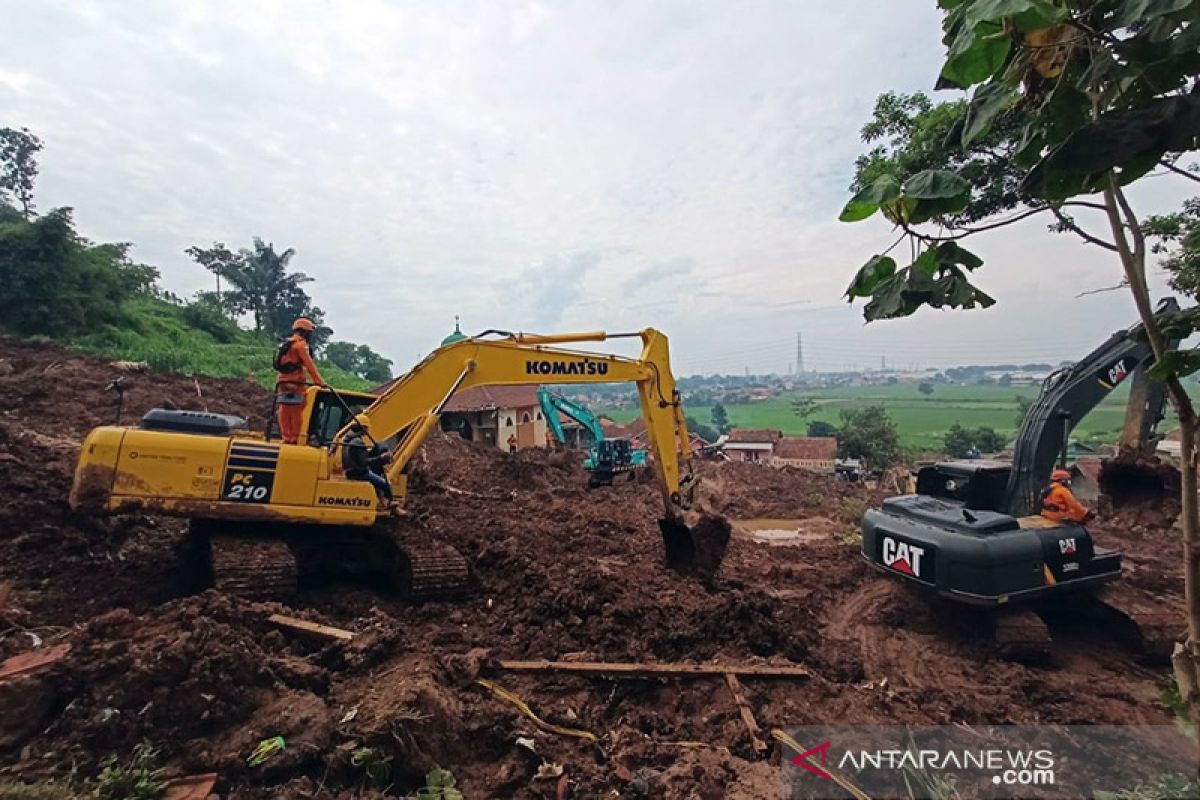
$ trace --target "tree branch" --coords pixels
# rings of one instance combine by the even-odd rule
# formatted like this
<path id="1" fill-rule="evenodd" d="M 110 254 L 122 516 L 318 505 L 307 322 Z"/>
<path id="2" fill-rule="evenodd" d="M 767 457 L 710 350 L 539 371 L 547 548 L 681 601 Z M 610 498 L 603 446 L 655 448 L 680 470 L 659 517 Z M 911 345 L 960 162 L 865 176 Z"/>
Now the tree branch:
<path id="1" fill-rule="evenodd" d="M 1122 210 L 1134 244 L 1133 256 L 1136 267 L 1139 273 L 1142 290 L 1148 293 L 1148 287 L 1145 269 L 1146 239 L 1140 223 L 1122 189 L 1114 186 L 1113 191 Z"/>
<path id="2" fill-rule="evenodd" d="M 1075 298 L 1078 299 L 1088 296 L 1127 288 L 1129 284 L 1123 280 L 1122 282 L 1116 285 L 1083 291 L 1076 295 Z"/>
<path id="3" fill-rule="evenodd" d="M 1052 212 L 1059 221 L 1060 224 L 1083 239 L 1087 243 L 1093 244 L 1113 252 L 1117 252 L 1118 248 L 1113 244 L 1088 233 L 1081 228 L 1075 221 L 1056 208 L 1051 207 Z"/>
<path id="4" fill-rule="evenodd" d="M 912 230 L 908 223 L 901 221 L 901 227 L 912 236 L 927 243 L 936 243 L 960 240 L 972 235 L 1004 227 L 1045 211 L 1051 210 L 1051 206 L 1044 206 L 1025 211 L 1005 219 L 982 226 L 958 228 L 956 234 L 945 236 L 937 236 L 925 234 Z"/>
<path id="5" fill-rule="evenodd" d="M 1126 232 L 1125 224 L 1118 207 L 1118 189 L 1114 175 L 1110 173 L 1108 182 L 1104 189 L 1107 216 L 1118 249 L 1124 272 L 1153 352 L 1157 361 L 1161 360 L 1165 353 L 1165 340 L 1153 312 L 1144 280 L 1144 262 L 1140 271 L 1134 257 Z"/>
<path id="6" fill-rule="evenodd" d="M 1059 207 L 1082 207 L 1102 211 L 1106 211 L 1106 206 L 1101 203 L 1096 203 L 1088 201 L 1080 201 L 1075 200 L 1062 202 Z"/>
<path id="7" fill-rule="evenodd" d="M 1188 171 L 1177 166 L 1173 163 L 1164 160 L 1159 162 L 1159 164 L 1172 172 L 1196 182 L 1200 183 L 1200 175 L 1195 174 Z"/>

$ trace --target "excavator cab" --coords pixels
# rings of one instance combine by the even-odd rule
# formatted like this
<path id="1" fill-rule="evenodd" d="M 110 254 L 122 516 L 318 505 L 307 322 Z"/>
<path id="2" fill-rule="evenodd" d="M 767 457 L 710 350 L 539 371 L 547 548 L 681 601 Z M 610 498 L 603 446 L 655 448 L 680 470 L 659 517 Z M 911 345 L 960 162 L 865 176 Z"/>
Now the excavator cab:
<path id="1" fill-rule="evenodd" d="M 309 443 L 318 446 L 328 446 L 334 442 L 338 433 L 350 423 L 353 417 L 371 405 L 376 399 L 375 395 L 361 392 L 339 391 L 335 395 L 333 391 L 322 387 L 311 387 L 308 393 L 308 419 L 306 428 Z"/>

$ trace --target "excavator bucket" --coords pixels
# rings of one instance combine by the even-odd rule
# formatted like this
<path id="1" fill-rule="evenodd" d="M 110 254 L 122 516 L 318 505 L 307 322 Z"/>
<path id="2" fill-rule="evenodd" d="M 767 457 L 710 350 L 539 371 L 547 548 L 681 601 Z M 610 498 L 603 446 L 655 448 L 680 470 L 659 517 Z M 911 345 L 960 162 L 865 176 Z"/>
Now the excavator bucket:
<path id="1" fill-rule="evenodd" d="M 722 517 L 703 515 L 695 526 L 689 527 L 679 516 L 660 519 L 659 523 L 663 538 L 667 567 L 678 571 L 693 573 L 705 578 L 712 578 L 720 567 L 731 533 L 729 521 Z"/>

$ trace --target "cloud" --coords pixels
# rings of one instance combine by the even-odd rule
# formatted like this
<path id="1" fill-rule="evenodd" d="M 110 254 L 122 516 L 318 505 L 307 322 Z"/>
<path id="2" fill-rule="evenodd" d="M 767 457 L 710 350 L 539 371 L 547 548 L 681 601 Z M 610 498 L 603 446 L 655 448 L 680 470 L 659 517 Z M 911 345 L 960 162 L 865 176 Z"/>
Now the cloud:
<path id="1" fill-rule="evenodd" d="M 693 271 L 695 265 L 692 259 L 685 257 L 681 257 L 657 263 L 638 271 L 628 279 L 621 283 L 621 287 L 625 294 L 634 295 L 645 290 L 670 278 L 687 275 Z"/>
<path id="2" fill-rule="evenodd" d="M 27 125 L 44 139 L 38 207 L 74 206 L 81 231 L 92 239 L 136 242 L 135 258 L 160 267 L 166 287 L 182 295 L 208 286 L 208 275 L 183 254 L 187 246 L 218 241 L 246 247 L 254 235 L 296 250 L 295 266 L 317 279 L 310 287 L 340 338 L 368 342 L 403 367 L 438 343 L 461 313 L 466 329 L 634 329 L 652 325 L 670 332 L 679 369 L 783 370 L 794 357 L 794 332 L 811 337 L 814 363 L 877 362 L 881 356 L 943 361 L 1097 339 L 1131 317 L 1120 296 L 1073 301 L 1080 289 L 1112 283 L 1112 260 L 1032 224 L 984 239 L 987 264 L 978 279 L 1002 301 L 986 314 L 923 314 L 917 319 L 864 328 L 859 310 L 838 304 L 856 267 L 895 239 L 885 222 L 837 223 L 859 144 L 858 131 L 879 92 L 930 89 L 942 54 L 936 5 L 876 0 L 824 5 L 768 0 L 699 5 L 675 0 L 615 4 L 522 2 L 445 4 L 384 2 L 131 0 L 116 6 L 84 0 L 0 1 L 0 125 Z M 1028 346 L 1030 319 L 1054 320 L 1055 335 Z M 1165 210 L 1178 199 L 1153 186 L 1144 197 L 1146 209 Z"/>

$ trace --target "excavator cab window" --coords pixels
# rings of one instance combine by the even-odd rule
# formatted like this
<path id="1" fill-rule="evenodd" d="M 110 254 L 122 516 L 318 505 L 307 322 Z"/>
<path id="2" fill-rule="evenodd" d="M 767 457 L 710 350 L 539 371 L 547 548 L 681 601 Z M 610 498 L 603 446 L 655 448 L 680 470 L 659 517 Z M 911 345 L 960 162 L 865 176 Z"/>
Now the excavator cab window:
<path id="1" fill-rule="evenodd" d="M 330 392 L 322 390 L 314 394 L 314 406 L 311 414 L 308 435 L 309 443 L 316 446 L 326 446 L 333 442 L 336 434 L 350 422 L 352 414 L 356 414 L 367 407 L 373 402 L 373 398 L 344 394 L 342 398 L 349 409 L 344 408 Z"/>

